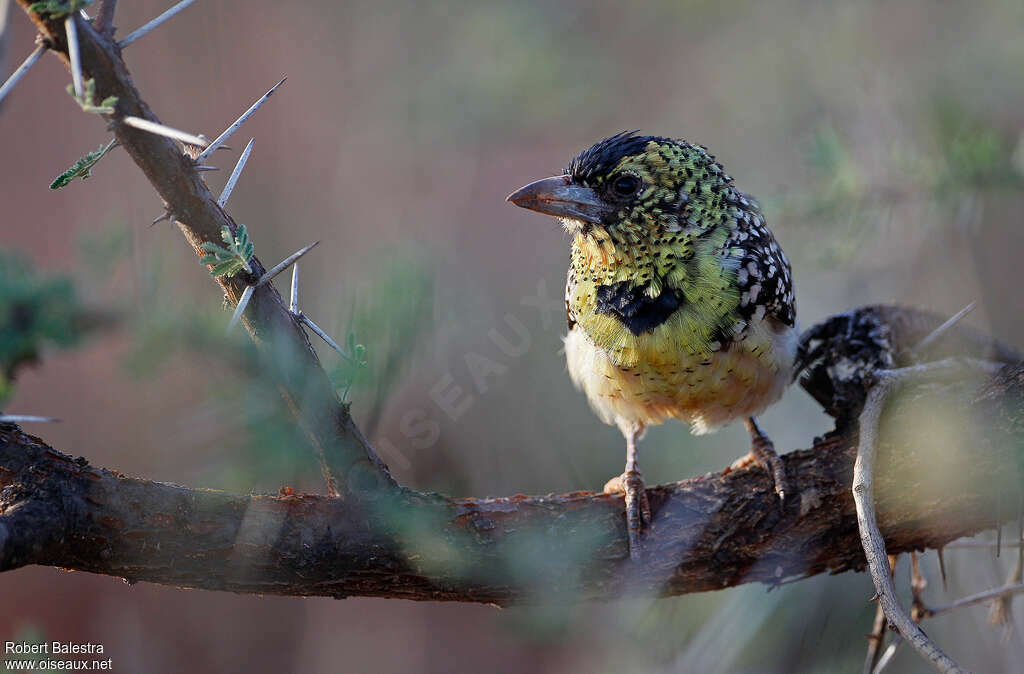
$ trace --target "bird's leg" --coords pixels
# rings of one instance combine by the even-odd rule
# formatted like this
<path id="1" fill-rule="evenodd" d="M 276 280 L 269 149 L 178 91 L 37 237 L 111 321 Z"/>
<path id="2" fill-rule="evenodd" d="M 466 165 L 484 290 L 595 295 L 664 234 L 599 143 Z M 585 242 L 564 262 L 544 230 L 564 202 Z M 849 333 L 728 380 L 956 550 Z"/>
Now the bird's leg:
<path id="1" fill-rule="evenodd" d="M 772 442 L 763 432 L 758 425 L 754 417 L 748 417 L 744 423 L 751 437 L 751 449 L 749 454 L 734 462 L 731 467 L 735 469 L 744 467 L 753 462 L 763 468 L 773 480 L 775 490 L 781 500 L 784 500 L 788 489 L 783 462 L 775 450 Z"/>
<path id="2" fill-rule="evenodd" d="M 643 530 L 652 521 L 651 512 L 644 481 L 638 467 L 637 452 L 639 439 L 643 435 L 644 427 L 633 425 L 622 429 L 626 439 L 627 455 L 624 473 L 608 481 L 603 489 L 607 493 L 624 493 L 630 558 L 637 561 L 640 556 L 640 536 Z"/>

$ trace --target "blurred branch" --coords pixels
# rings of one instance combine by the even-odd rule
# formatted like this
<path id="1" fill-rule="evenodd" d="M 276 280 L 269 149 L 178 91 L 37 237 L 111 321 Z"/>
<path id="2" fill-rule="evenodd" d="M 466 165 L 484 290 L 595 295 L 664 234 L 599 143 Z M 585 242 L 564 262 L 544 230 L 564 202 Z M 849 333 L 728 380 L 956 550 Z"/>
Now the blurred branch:
<path id="1" fill-rule="evenodd" d="M 252 289 L 252 300 L 242 319 L 253 338 L 268 355 L 266 362 L 289 408 L 294 412 L 316 451 L 331 493 L 353 494 L 394 487 L 395 483 L 340 402 L 297 317 L 292 314 L 271 282 Z M 78 60 L 84 78 L 93 79 L 97 99 L 117 98 L 114 113 L 106 114 L 116 138 L 151 182 L 198 256 L 204 256 L 203 243 L 221 243 L 222 226 L 235 233 L 237 225 L 209 191 L 193 161 L 173 140 L 129 126 L 119 121 L 129 116 L 155 123 L 160 122 L 140 96 L 121 57 L 121 49 L 109 34 L 100 34 L 86 21 L 77 21 Z M 18 0 L 62 62 L 70 66 L 63 18 L 34 12 L 31 0 Z M 251 260 L 252 271 L 216 279 L 233 305 L 238 303 L 246 289 L 266 272 L 257 258 Z"/>
<path id="2" fill-rule="evenodd" d="M 755 468 L 716 474 L 648 490 L 654 516 L 644 565 L 628 563 L 621 496 L 587 493 L 526 497 L 456 499 L 402 489 L 355 501 L 291 494 L 280 496 L 237 495 L 128 478 L 61 454 L 13 426 L 0 427 L 0 570 L 42 564 L 180 586 L 263 594 L 341 596 L 353 595 L 496 603 L 614 599 L 626 590 L 664 596 L 711 590 L 752 582 L 778 584 L 787 579 L 865 568 L 851 488 L 857 433 L 855 429 L 818 439 L 812 448 L 784 455 L 785 468 L 797 496 L 780 508 L 765 472 Z M 935 547 L 996 525 L 996 500 L 999 489 L 1019 489 L 1024 439 L 1024 365 L 1007 366 L 991 379 L 946 382 L 908 388 L 891 402 L 880 428 L 874 488 L 880 529 L 890 554 Z M 963 411 L 954 423 L 965 431 L 956 447 L 943 446 L 931 432 L 906 429 L 926 414 L 948 419 L 951 409 Z"/>

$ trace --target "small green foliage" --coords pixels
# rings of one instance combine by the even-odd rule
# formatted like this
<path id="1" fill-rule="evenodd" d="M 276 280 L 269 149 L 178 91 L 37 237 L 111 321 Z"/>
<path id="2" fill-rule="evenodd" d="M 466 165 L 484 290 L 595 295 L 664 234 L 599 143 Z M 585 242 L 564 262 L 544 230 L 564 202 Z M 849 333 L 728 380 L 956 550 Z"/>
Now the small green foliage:
<path id="1" fill-rule="evenodd" d="M 933 131 L 936 143 L 942 153 L 942 162 L 936 162 L 939 168 L 933 186 L 935 194 L 939 199 L 962 195 L 965 191 L 995 187 L 1019 189 L 1022 185 L 1022 176 L 1015 168 L 1012 154 L 1014 141 L 978 114 L 973 114 L 958 102 L 940 98 L 936 102 L 933 114 Z"/>
<path id="2" fill-rule="evenodd" d="M 252 271 L 249 263 L 254 253 L 254 246 L 249 240 L 245 225 L 238 226 L 235 234 L 233 236 L 228 226 L 221 227 L 221 236 L 227 246 L 221 246 L 212 242 L 204 242 L 201 247 L 207 254 L 200 259 L 203 264 L 212 265 L 210 272 L 213 277 L 233 276 L 243 269 L 248 272 Z"/>
<path id="3" fill-rule="evenodd" d="M 350 329 L 347 338 L 347 351 L 349 358 L 343 360 L 329 374 L 331 381 L 335 388 L 341 392 L 342 403 L 347 403 L 349 394 L 354 384 L 365 374 L 368 364 L 366 347 L 362 344 L 357 342 L 355 331 Z"/>
<path id="4" fill-rule="evenodd" d="M 96 96 L 95 89 L 95 82 L 94 78 L 90 78 L 83 81 L 83 91 L 81 97 L 76 96 L 73 83 L 66 86 L 68 92 L 79 105 L 86 112 L 98 114 L 114 114 L 118 97 L 112 96 L 105 98 L 96 106 L 95 101 Z"/>
<path id="5" fill-rule="evenodd" d="M 60 18 L 79 10 L 91 4 L 93 0 L 42 0 L 32 4 L 29 8 L 31 12 L 38 14 L 45 14 L 55 18 Z"/>
<path id="6" fill-rule="evenodd" d="M 92 168 L 116 143 L 116 138 L 104 146 L 102 144 L 97 151 L 89 152 L 64 172 L 55 178 L 50 185 L 50 189 L 54 190 L 59 189 L 68 185 L 77 177 L 84 179 L 90 177 Z"/>
<path id="7" fill-rule="evenodd" d="M 810 215 L 832 216 L 848 207 L 850 201 L 858 200 L 864 187 L 860 178 L 857 166 L 845 141 L 831 124 L 824 124 L 817 128 L 807 156 L 808 162 L 815 172 L 819 183 L 813 198 L 807 206 Z"/>
<path id="8" fill-rule="evenodd" d="M 66 278 L 40 278 L 26 262 L 10 254 L 0 254 L 0 405 L 13 393 L 13 381 L 17 371 L 21 366 L 37 361 L 44 344 L 49 343 L 65 346 L 73 345 L 80 338 L 80 326 L 77 320 L 80 310 L 71 281 Z"/>

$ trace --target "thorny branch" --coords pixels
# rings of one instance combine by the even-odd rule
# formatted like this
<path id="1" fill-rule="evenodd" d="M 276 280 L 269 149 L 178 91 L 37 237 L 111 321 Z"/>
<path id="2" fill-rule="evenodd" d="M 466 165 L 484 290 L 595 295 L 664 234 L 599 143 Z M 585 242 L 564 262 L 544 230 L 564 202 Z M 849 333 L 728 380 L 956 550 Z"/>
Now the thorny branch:
<path id="1" fill-rule="evenodd" d="M 242 319 L 254 340 L 263 347 L 266 365 L 290 410 L 294 412 L 320 460 L 330 494 L 357 496 L 380 489 L 394 489 L 395 483 L 338 398 L 297 317 L 292 314 L 272 283 L 266 283 L 251 291 L 253 297 Z M 205 185 L 192 159 L 171 139 L 126 125 L 120 121 L 129 116 L 156 123 L 158 119 L 141 98 L 122 59 L 121 48 L 110 35 L 97 33 L 89 23 L 70 15 L 76 26 L 80 67 L 84 78 L 94 78 L 96 98 L 118 97 L 114 114 L 106 116 L 120 145 L 124 147 L 163 199 L 166 208 L 199 256 L 203 242 L 219 243 L 221 227 L 227 226 L 234 233 L 236 224 Z M 64 18 L 31 12 L 31 0 L 19 0 L 52 50 L 70 67 Z M 237 305 L 243 294 L 265 271 L 260 261 L 253 257 L 251 274 L 242 273 L 217 279 L 227 297 Z"/>

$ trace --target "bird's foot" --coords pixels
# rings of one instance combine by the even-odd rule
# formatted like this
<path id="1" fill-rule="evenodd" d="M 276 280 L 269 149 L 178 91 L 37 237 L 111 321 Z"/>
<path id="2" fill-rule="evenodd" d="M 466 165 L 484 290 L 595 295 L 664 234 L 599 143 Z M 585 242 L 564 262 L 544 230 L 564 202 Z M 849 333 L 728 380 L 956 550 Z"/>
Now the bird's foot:
<path id="1" fill-rule="evenodd" d="M 625 498 L 625 504 L 630 558 L 638 561 L 641 552 L 640 537 L 643 531 L 652 521 L 651 511 L 642 474 L 633 469 L 611 479 L 605 484 L 603 491 L 610 494 L 623 494 Z"/>
<path id="2" fill-rule="evenodd" d="M 773 480 L 775 490 L 780 500 L 784 502 L 788 489 L 784 466 L 780 457 L 776 452 L 773 444 L 769 438 L 763 435 L 752 437 L 751 452 L 732 463 L 730 469 L 735 470 L 745 468 L 754 463 L 765 470 Z"/>

